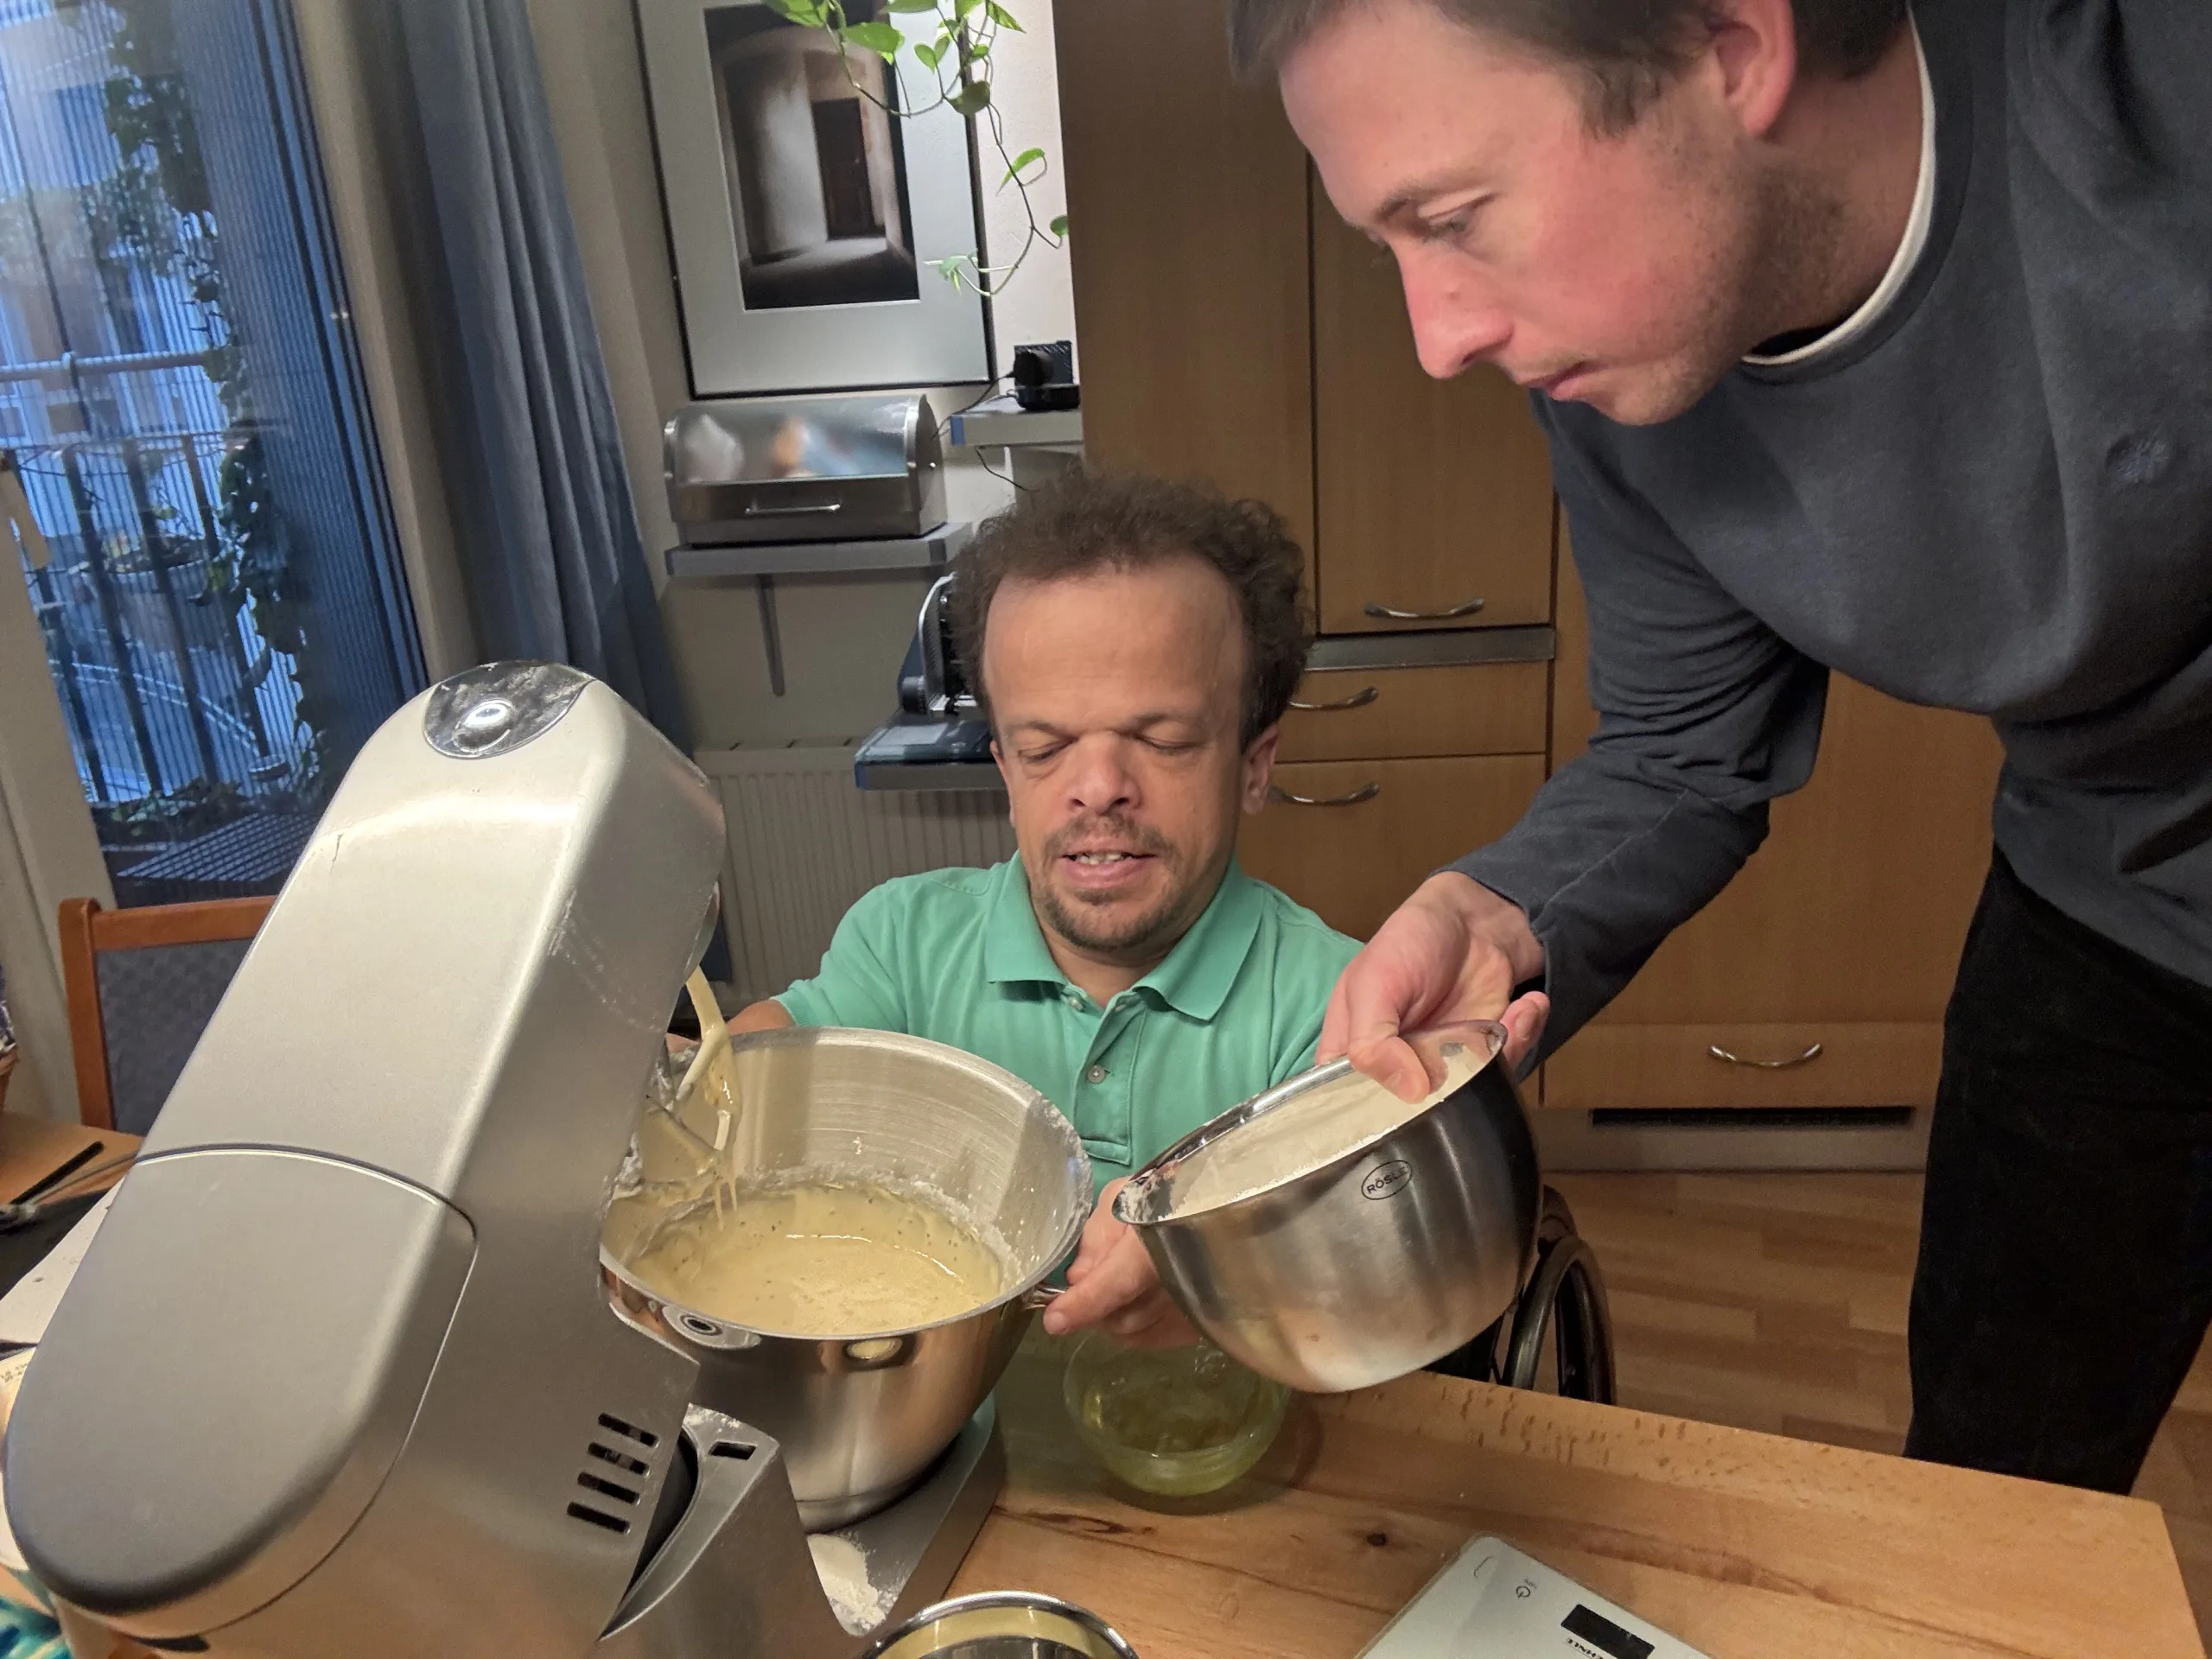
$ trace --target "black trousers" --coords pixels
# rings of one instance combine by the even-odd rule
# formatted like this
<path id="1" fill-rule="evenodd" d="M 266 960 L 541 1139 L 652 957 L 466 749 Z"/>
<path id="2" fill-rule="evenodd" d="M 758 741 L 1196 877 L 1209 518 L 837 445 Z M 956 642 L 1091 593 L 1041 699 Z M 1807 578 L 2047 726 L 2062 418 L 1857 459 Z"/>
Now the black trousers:
<path id="1" fill-rule="evenodd" d="M 1909 1325 L 1914 1413 L 1907 1455 L 2116 1492 L 2128 1491 L 2212 1319 L 2212 989 L 2152 963 L 2070 918 L 2027 889 L 1999 855 L 1970 930 L 1946 1023 L 1942 1074 L 1932 1126 L 1920 1246 Z"/>

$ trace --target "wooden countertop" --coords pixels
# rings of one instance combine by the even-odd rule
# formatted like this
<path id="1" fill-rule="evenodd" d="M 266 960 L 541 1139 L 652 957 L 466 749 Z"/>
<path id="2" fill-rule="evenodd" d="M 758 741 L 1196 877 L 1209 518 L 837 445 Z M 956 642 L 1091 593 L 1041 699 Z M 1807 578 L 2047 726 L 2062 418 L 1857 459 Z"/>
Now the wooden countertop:
<path id="1" fill-rule="evenodd" d="M 1020 1588 L 1058 1594 L 1113 1623 L 1145 1659 L 1351 1659 L 1468 1536 L 1492 1532 L 1718 1659 L 1916 1656 L 1983 1659 L 2202 1659 L 2202 1647 L 2160 1510 L 2145 1503 L 1423 1375 L 1356 1395 L 1299 1401 L 1281 1437 L 1251 1478 L 1211 1501 L 1154 1500 L 1112 1484 L 1076 1439 L 1059 1402 L 1059 1347 L 1033 1333 L 999 1391 L 1011 1465 L 1007 1484 L 952 1589 Z"/>

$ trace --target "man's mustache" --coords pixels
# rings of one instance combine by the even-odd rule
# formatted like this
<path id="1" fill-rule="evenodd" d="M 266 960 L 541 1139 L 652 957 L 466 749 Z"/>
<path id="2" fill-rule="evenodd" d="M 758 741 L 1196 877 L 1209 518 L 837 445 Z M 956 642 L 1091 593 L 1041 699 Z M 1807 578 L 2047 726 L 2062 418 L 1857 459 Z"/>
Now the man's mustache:
<path id="1" fill-rule="evenodd" d="M 1071 823 L 1048 837 L 1045 850 L 1052 857 L 1064 856 L 1070 849 L 1099 842 L 1110 842 L 1116 849 L 1154 855 L 1172 855 L 1175 849 L 1166 837 L 1156 830 L 1109 815 Z"/>

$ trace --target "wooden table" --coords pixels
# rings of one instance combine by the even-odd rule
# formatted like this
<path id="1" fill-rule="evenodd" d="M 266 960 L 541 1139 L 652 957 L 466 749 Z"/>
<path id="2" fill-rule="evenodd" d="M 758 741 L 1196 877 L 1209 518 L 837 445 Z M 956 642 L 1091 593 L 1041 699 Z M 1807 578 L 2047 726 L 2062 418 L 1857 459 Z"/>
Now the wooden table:
<path id="1" fill-rule="evenodd" d="M 48 1120 L 0 1110 L 0 1201 L 13 1200 L 88 1148 L 97 1148 L 85 1169 L 137 1148 L 141 1138 L 118 1131 L 91 1129 L 78 1122 Z M 124 1171 L 119 1168 L 69 1189 L 73 1192 L 99 1192 L 119 1180 Z"/>
<path id="2" fill-rule="evenodd" d="M 1144 1659 L 1350 1659 L 1470 1535 L 1492 1532 L 1718 1659 L 1849 1659 L 1874 1655 L 1989 1659 L 2202 1659 L 2202 1647 L 2160 1510 L 2145 1503 L 1422 1375 L 1356 1395 L 1299 1401 L 1281 1438 L 1250 1479 L 1212 1501 L 1149 1500 L 1111 1483 L 1075 1439 L 1058 1400 L 1060 1347 L 1033 1334 L 999 1391 L 1010 1458 L 1009 1481 L 953 1589 L 1022 1588 L 1053 1593 L 1091 1609 L 1121 1630 Z"/>

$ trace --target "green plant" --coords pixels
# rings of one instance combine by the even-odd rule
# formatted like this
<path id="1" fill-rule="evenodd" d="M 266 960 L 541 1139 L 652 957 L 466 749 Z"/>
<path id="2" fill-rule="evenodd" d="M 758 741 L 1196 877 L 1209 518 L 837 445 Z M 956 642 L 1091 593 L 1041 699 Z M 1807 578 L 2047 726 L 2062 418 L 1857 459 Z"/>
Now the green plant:
<path id="1" fill-rule="evenodd" d="M 240 695 L 249 695 L 280 654 L 290 659 L 300 694 L 296 708 L 307 739 L 290 786 L 311 802 L 332 775 L 329 729 L 335 713 L 331 699 L 315 695 L 301 671 L 310 661 L 305 588 L 294 567 L 267 467 L 246 363 L 226 308 L 224 276 L 217 258 L 217 226 L 197 128 L 179 65 L 174 0 L 61 0 L 59 10 L 73 12 L 97 4 L 113 22 L 106 49 L 115 69 L 102 86 L 103 116 L 122 160 L 111 175 L 77 189 L 94 262 L 109 276 L 109 250 L 122 249 L 153 273 L 181 276 L 196 303 L 213 324 L 202 364 L 224 406 L 228 424 L 215 493 L 219 535 L 207 553 L 203 600 L 225 607 L 232 626 L 243 610 L 263 644 Z M 0 242 L 14 245 L 0 212 Z"/>
<path id="2" fill-rule="evenodd" d="M 843 0 L 766 0 L 770 9 L 791 22 L 826 31 L 835 41 L 856 92 L 894 117 L 914 117 L 946 106 L 981 126 L 1004 170 L 995 188 L 1018 191 L 1027 225 L 1021 245 L 1005 264 L 985 266 L 974 253 L 928 262 L 956 286 L 972 286 L 987 296 L 999 292 L 1039 244 L 1054 249 L 1064 245 L 1069 225 L 1065 213 L 1040 226 L 1033 205 L 1030 188 L 1042 179 L 1048 162 L 1044 149 L 1032 145 L 1014 154 L 1007 138 L 1003 116 L 993 97 L 994 49 L 1002 31 L 1022 32 L 1020 22 L 999 0 L 886 0 L 887 14 L 931 15 L 937 24 L 929 40 L 911 39 L 893 21 L 870 16 L 854 22 Z M 872 93 L 852 71 L 849 54 L 855 49 L 873 54 L 896 69 L 902 52 L 918 65 L 935 92 L 910 109 L 896 109 Z"/>
<path id="3" fill-rule="evenodd" d="M 245 804 L 237 785 L 194 779 L 163 794 L 94 805 L 91 810 L 104 846 L 138 845 L 187 838 L 227 823 L 241 815 Z"/>

